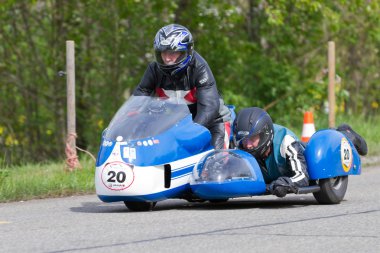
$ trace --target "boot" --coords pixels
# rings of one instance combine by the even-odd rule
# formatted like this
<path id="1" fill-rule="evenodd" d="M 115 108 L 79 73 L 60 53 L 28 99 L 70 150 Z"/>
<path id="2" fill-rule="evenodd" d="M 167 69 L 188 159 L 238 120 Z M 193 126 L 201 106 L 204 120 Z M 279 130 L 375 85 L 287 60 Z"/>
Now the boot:
<path id="1" fill-rule="evenodd" d="M 342 132 L 346 137 L 350 139 L 350 140 L 354 145 L 356 149 L 360 155 L 365 156 L 368 152 L 368 148 L 366 142 L 363 137 L 362 137 L 358 134 L 347 124 L 340 124 L 342 125 L 338 126 L 337 131 Z"/>

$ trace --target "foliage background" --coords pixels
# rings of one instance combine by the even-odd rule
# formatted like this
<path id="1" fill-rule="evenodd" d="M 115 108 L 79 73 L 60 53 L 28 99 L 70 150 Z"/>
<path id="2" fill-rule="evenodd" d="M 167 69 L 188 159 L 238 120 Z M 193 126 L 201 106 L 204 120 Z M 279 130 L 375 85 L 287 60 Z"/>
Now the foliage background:
<path id="1" fill-rule="evenodd" d="M 332 40 L 336 42 L 337 82 L 337 113 L 347 115 L 364 115 L 363 120 L 369 120 L 379 115 L 380 91 L 379 81 L 380 57 L 380 0 L 315 0 L 164 0 L 160 1 L 138 0 L 112 0 L 108 1 L 92 0 L 36 0 L 30 1 L 0 0 L 0 166 L 29 161 L 57 160 L 63 158 L 66 135 L 66 79 L 56 74 L 65 68 L 65 40 L 74 40 L 76 44 L 77 145 L 96 154 L 101 133 L 116 111 L 138 83 L 148 63 L 153 60 L 152 44 L 154 36 L 159 28 L 169 23 L 178 23 L 189 27 L 195 38 L 195 48 L 208 61 L 216 78 L 218 87 L 227 103 L 236 105 L 237 109 L 249 106 L 265 107 L 277 123 L 300 129 L 304 110 L 313 110 L 315 117 L 326 117 L 327 85 L 327 42 Z"/>

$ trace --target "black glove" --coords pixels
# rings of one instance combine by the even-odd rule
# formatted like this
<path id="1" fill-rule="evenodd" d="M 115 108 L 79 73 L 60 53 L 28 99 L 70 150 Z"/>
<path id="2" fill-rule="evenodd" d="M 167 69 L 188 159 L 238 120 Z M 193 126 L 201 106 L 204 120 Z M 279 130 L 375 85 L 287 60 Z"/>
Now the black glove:
<path id="1" fill-rule="evenodd" d="M 291 180 L 290 178 L 286 177 L 279 177 L 279 178 L 269 184 L 268 191 L 272 194 L 276 195 L 278 197 L 285 197 L 287 193 L 295 193 L 297 190 L 297 188 Z"/>

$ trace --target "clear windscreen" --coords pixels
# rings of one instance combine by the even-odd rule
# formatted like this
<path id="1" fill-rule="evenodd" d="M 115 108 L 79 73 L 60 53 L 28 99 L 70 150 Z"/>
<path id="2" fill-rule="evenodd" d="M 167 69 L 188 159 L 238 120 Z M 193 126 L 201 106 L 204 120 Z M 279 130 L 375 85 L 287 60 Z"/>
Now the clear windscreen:
<path id="1" fill-rule="evenodd" d="M 166 99 L 162 98 L 146 96 L 131 96 L 118 111 L 113 118 L 108 127 L 104 137 L 108 140 L 115 140 L 121 136 L 124 141 L 140 139 L 155 136 L 163 132 L 176 124 L 187 116 L 191 114 L 188 107 L 183 99 L 169 98 Z"/>
<path id="2" fill-rule="evenodd" d="M 238 180 L 251 179 L 256 176 L 251 173 L 252 165 L 243 158 L 237 154 L 226 150 L 218 150 L 211 153 L 202 158 L 196 166 L 194 170 L 193 176 L 196 182 L 222 182 L 230 180 Z"/>

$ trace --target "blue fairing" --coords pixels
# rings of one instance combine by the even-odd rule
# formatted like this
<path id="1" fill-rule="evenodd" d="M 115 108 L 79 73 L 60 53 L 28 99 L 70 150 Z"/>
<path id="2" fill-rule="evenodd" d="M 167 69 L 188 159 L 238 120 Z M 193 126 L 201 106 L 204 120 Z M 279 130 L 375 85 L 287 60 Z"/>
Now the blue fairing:
<path id="1" fill-rule="evenodd" d="M 312 180 L 348 175 L 357 175 L 361 173 L 361 163 L 359 155 L 350 140 L 341 133 L 335 130 L 329 129 L 316 132 L 309 141 L 304 152 L 307 164 L 309 175 Z"/>
<path id="2" fill-rule="evenodd" d="M 210 200 L 215 199 L 224 199 L 240 197 L 264 194 L 266 189 L 264 182 L 259 182 L 250 180 L 244 181 L 246 180 L 234 180 L 232 181 L 228 181 L 220 183 L 210 183 L 212 182 L 202 184 L 192 185 L 191 188 L 195 195 L 202 199 Z"/>
<path id="3" fill-rule="evenodd" d="M 266 190 L 266 186 L 259 166 L 256 160 L 249 154 L 240 150 L 219 150 L 210 153 L 200 160 L 196 167 L 195 167 L 190 185 L 193 192 L 199 197 L 203 199 L 223 199 L 255 195 L 263 194 Z"/>
<path id="4" fill-rule="evenodd" d="M 193 123 L 191 115 L 190 114 L 171 128 L 159 135 L 141 139 L 128 141 L 126 145 L 120 145 L 120 154 L 124 153 L 125 148 L 135 148 L 136 152 L 136 158 L 132 160 L 128 157 L 122 156 L 123 161 L 127 163 L 131 163 L 138 166 L 150 166 L 169 163 L 171 162 L 198 154 L 213 148 L 210 143 L 211 137 L 210 132 L 204 127 L 198 124 Z M 96 166 L 100 166 L 107 160 L 113 149 L 115 143 L 111 140 L 107 140 L 103 139 L 102 143 L 107 142 L 113 143 L 112 145 L 106 146 L 102 145 L 99 152 Z M 147 143 L 154 143 L 153 145 L 145 144 Z"/>
<path id="5" fill-rule="evenodd" d="M 101 143 L 97 157 L 96 162 L 96 166 L 99 166 L 103 164 L 108 158 L 111 154 L 112 150 L 113 150 L 116 143 L 117 142 L 109 142 L 111 143 L 106 145 L 108 146 L 105 146 L 104 138 L 102 136 Z"/>
<path id="6" fill-rule="evenodd" d="M 211 135 L 208 129 L 192 121 L 192 116 L 185 101 L 177 99 L 163 99 L 151 97 L 139 96 L 133 96 L 120 108 L 110 123 L 107 129 L 103 133 L 96 166 L 100 166 L 104 164 L 113 153 L 116 157 L 120 156 L 124 162 L 140 166 L 151 166 L 169 163 L 174 161 L 193 156 L 212 149 L 211 142 Z M 120 145 L 120 150 L 115 150 L 115 145 L 118 141 Z"/>

